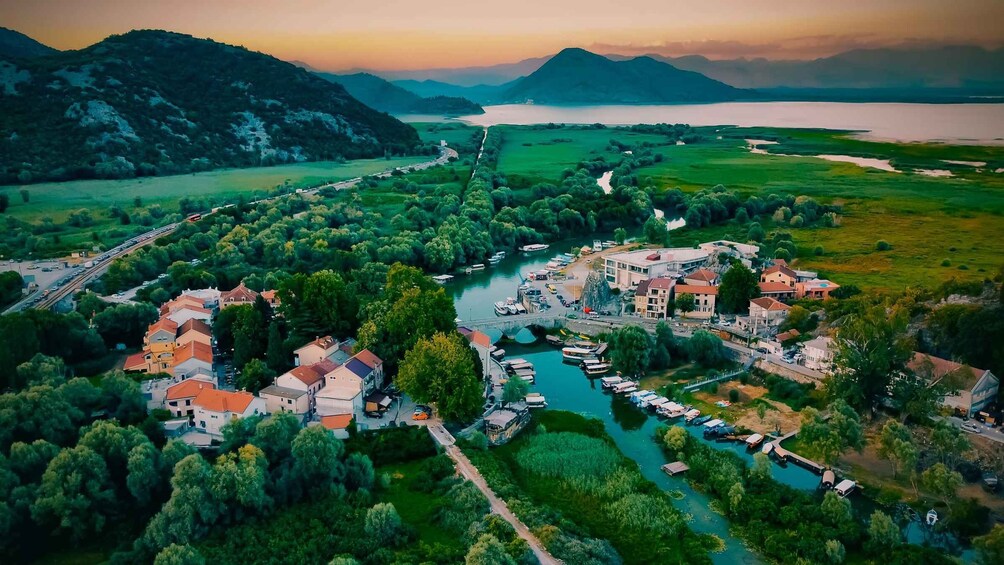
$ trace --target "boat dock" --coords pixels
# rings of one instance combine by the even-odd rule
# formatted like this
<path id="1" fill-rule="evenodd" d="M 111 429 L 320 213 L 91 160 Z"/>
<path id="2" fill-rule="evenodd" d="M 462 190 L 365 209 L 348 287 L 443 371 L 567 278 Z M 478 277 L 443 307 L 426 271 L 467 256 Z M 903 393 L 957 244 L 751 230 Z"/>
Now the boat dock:
<path id="1" fill-rule="evenodd" d="M 661 468 L 667 475 L 673 476 L 685 472 L 689 470 L 689 466 L 682 462 L 678 461 L 677 462 L 669 463 L 662 466 Z"/>
<path id="2" fill-rule="evenodd" d="M 826 468 L 825 466 L 781 447 L 781 442 L 794 436 L 798 433 L 796 429 L 770 442 L 773 446 L 773 450 L 776 455 L 784 460 L 789 461 L 818 475 L 822 475 Z"/>

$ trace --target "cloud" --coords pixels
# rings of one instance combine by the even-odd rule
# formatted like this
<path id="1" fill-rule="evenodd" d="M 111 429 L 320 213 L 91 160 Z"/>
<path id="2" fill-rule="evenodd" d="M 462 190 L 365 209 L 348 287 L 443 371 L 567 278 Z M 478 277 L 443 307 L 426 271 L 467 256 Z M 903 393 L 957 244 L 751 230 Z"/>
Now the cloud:
<path id="1" fill-rule="evenodd" d="M 636 55 L 655 54 L 670 57 L 688 55 L 701 55 L 711 59 L 763 58 L 774 59 L 809 59 L 828 56 L 855 49 L 866 49 L 909 46 L 914 47 L 967 44 L 971 44 L 972 40 L 933 40 L 917 38 L 890 38 L 869 34 L 850 35 L 819 35 L 796 37 L 783 40 L 757 43 L 723 40 L 663 41 L 640 43 L 594 43 L 587 48 L 602 54 Z"/>

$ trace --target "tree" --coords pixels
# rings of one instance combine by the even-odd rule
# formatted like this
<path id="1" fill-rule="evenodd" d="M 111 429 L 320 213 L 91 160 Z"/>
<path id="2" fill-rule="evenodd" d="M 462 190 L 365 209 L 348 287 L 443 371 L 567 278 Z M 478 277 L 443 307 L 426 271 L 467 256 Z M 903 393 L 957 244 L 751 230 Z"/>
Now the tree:
<path id="1" fill-rule="evenodd" d="M 344 454 L 344 444 L 330 432 L 322 426 L 311 426 L 301 430 L 293 441 L 292 448 L 292 455 L 294 459 L 294 469 L 303 485 L 321 492 L 328 490 L 334 482 L 341 479 L 344 474 L 344 467 L 342 461 Z"/>
<path id="2" fill-rule="evenodd" d="M 0 213 L 4 213 L 9 206 L 9 195 L 5 193 L 0 193 Z"/>
<path id="3" fill-rule="evenodd" d="M 275 371 L 259 359 L 252 359 L 245 364 L 241 374 L 237 376 L 236 383 L 238 388 L 255 394 L 263 388 L 272 384 L 273 380 L 276 376 Z"/>
<path id="4" fill-rule="evenodd" d="M 502 399 L 504 403 L 509 404 L 523 400 L 526 396 L 529 389 L 528 383 L 519 376 L 511 376 L 505 384 L 503 390 Z"/>
<path id="5" fill-rule="evenodd" d="M 664 442 L 668 448 L 675 452 L 682 451 L 686 445 L 687 440 L 689 436 L 688 432 L 683 428 L 679 426 L 671 426 L 666 432 L 663 437 Z"/>
<path id="6" fill-rule="evenodd" d="M 289 325 L 290 333 L 296 341 L 301 343 L 319 336 L 329 335 L 344 338 L 354 334 L 358 326 L 359 302 L 354 288 L 346 282 L 340 274 L 330 270 L 322 270 L 309 275 L 297 274 L 283 282 L 279 291 L 282 303 L 282 312 Z"/>
<path id="7" fill-rule="evenodd" d="M 251 359 L 260 358 L 265 355 L 267 344 L 267 321 L 260 311 L 251 305 L 240 310 L 232 326 L 233 344 L 233 364 L 238 369 L 242 369 Z"/>
<path id="8" fill-rule="evenodd" d="M 843 563 L 846 553 L 845 549 L 842 543 L 837 540 L 831 539 L 826 541 L 824 548 L 824 552 L 830 564 L 837 565 Z"/>
<path id="9" fill-rule="evenodd" d="M 355 452 L 348 456 L 345 461 L 345 468 L 344 485 L 348 490 L 372 489 L 375 479 L 375 471 L 372 462 L 368 456 L 362 453 Z"/>
<path id="10" fill-rule="evenodd" d="M 504 545 L 495 537 L 490 534 L 482 534 L 474 544 L 470 548 L 465 558 L 465 565 L 516 565 L 516 561 L 508 554 Z"/>
<path id="11" fill-rule="evenodd" d="M 476 415 L 480 410 L 483 398 L 481 385 L 467 344 L 462 336 L 454 331 L 450 334 L 436 333 L 430 338 L 421 338 L 405 355 L 400 367 L 396 381 L 400 389 L 420 403 L 436 403 L 440 417 L 449 421 L 465 421 Z"/>
<path id="12" fill-rule="evenodd" d="M 683 312 L 685 319 L 687 314 L 694 311 L 696 307 L 696 300 L 693 294 L 687 293 L 681 293 L 676 298 L 674 302 L 674 307 L 682 312 Z"/>
<path id="13" fill-rule="evenodd" d="M 900 468 L 912 469 L 916 464 L 919 457 L 919 451 L 914 443 L 909 428 L 894 420 L 890 420 L 883 426 L 880 437 L 879 456 L 890 461 L 894 474 L 894 478 L 898 476 Z"/>
<path id="14" fill-rule="evenodd" d="M 273 465 L 278 465 L 290 458 L 292 445 L 301 428 L 301 420 L 290 412 L 280 412 L 269 416 L 257 422 L 250 438 L 249 443 L 261 449 L 268 461 Z"/>
<path id="15" fill-rule="evenodd" d="M 394 546 L 402 530 L 402 521 L 396 509 L 392 503 L 378 503 L 367 511 L 364 526 L 365 531 L 379 546 Z"/>
<path id="16" fill-rule="evenodd" d="M 977 537 L 973 539 L 973 545 L 976 550 L 979 561 L 982 565 L 996 565 L 1004 562 L 1004 527 L 1000 524 L 995 524 L 992 530 L 984 536 Z"/>
<path id="17" fill-rule="evenodd" d="M 957 472 L 952 470 L 942 463 L 936 463 L 921 474 L 920 481 L 925 490 L 940 498 L 947 504 L 955 497 L 958 490 L 963 484 L 962 476 Z"/>
<path id="18" fill-rule="evenodd" d="M 107 467 L 102 457 L 88 447 L 78 446 L 71 449 L 64 449 L 52 460 L 43 475 L 37 498 L 31 508 L 32 517 L 40 524 L 51 526 L 56 531 L 67 534 L 76 542 L 93 533 L 101 532 L 116 503 L 114 489 L 111 483 Z"/>
<path id="19" fill-rule="evenodd" d="M 868 540 L 865 545 L 868 550 L 877 553 L 881 553 L 886 550 L 896 547 L 902 543 L 902 534 L 897 524 L 886 514 L 877 509 L 871 516 L 868 527 Z"/>
<path id="20" fill-rule="evenodd" d="M 287 368 L 288 364 L 286 351 L 278 322 L 274 320 L 269 324 L 266 356 L 266 360 L 269 368 L 277 373 L 281 372 Z"/>
<path id="21" fill-rule="evenodd" d="M 614 241 L 619 245 L 623 245 L 627 238 L 627 231 L 622 227 L 618 227 L 613 231 Z"/>
<path id="22" fill-rule="evenodd" d="M 639 326 L 633 325 L 627 325 L 613 332 L 610 337 L 610 343 L 612 350 L 611 358 L 615 367 L 625 375 L 632 376 L 643 374 L 648 367 L 652 348 L 652 339 L 646 330 Z"/>
<path id="23" fill-rule="evenodd" d="M 933 363 L 925 356 L 918 367 L 914 370 L 907 370 L 897 378 L 893 380 L 891 393 L 893 404 L 900 413 L 900 418 L 904 423 L 909 417 L 918 422 L 923 422 L 936 412 L 941 398 L 948 394 L 956 393 L 959 387 L 957 383 L 962 382 L 957 375 L 951 373 L 944 375 L 942 379 L 936 378 Z M 962 367 L 964 371 L 972 371 L 967 367 Z"/>
<path id="24" fill-rule="evenodd" d="M 860 451 L 864 446 L 864 433 L 857 413 L 846 403 L 838 399 L 828 406 L 829 417 L 826 418 L 815 409 L 810 407 L 803 411 L 802 423 L 799 436 L 803 441 L 812 446 L 820 453 L 825 462 L 833 465 L 842 453 L 850 448 Z"/>
<path id="25" fill-rule="evenodd" d="M 706 367 L 715 367 L 719 366 L 725 362 L 727 358 L 725 347 L 721 339 L 716 335 L 704 330 L 697 330 L 692 336 L 687 345 L 687 349 L 690 360 Z"/>
<path id="26" fill-rule="evenodd" d="M 211 525 L 215 523 L 219 516 L 221 503 L 213 495 L 210 484 L 214 477 L 213 469 L 199 454 L 191 454 L 180 460 L 175 467 L 171 480 L 172 492 L 170 499 L 149 522 L 140 541 L 140 545 L 152 550 L 168 546 L 173 543 L 184 544 L 197 540 L 207 533 Z"/>
<path id="27" fill-rule="evenodd" d="M 653 215 L 644 223 L 643 230 L 646 239 L 649 243 L 660 246 L 664 246 L 668 245 L 669 239 L 669 234 L 665 220 L 659 218 Z"/>
<path id="28" fill-rule="evenodd" d="M 942 420 L 935 425 L 931 435 L 931 446 L 944 464 L 954 469 L 958 457 L 963 453 L 969 450 L 970 446 L 968 439 L 962 431 L 946 421 Z"/>
<path id="29" fill-rule="evenodd" d="M 21 189 L 19 192 L 23 203 L 29 203 L 30 199 L 30 192 L 26 189 Z"/>
<path id="30" fill-rule="evenodd" d="M 895 311 L 887 312 L 885 307 L 877 306 L 857 315 L 851 315 L 838 332 L 836 341 L 837 351 L 834 357 L 835 373 L 828 383 L 828 389 L 832 397 L 842 399 L 855 408 L 870 415 L 880 400 L 886 396 L 893 376 L 903 374 L 907 360 L 912 356 L 913 347 L 906 335 L 906 312 Z"/>
<path id="31" fill-rule="evenodd" d="M 773 465 L 766 454 L 758 451 L 753 457 L 753 464 L 750 470 L 750 477 L 758 479 L 762 481 L 768 481 L 772 479 Z"/>
<path id="32" fill-rule="evenodd" d="M 171 544 L 160 551 L 156 556 L 154 560 L 154 565 L 205 565 L 205 560 L 197 550 L 188 545 Z"/>
<path id="33" fill-rule="evenodd" d="M 263 451 L 256 446 L 248 444 L 238 449 L 236 453 L 232 452 L 221 455 L 214 465 L 209 487 L 213 499 L 219 502 L 221 510 L 238 520 L 246 516 L 256 515 L 271 506 L 272 500 L 266 488 L 268 477 L 268 461 Z"/>
<path id="34" fill-rule="evenodd" d="M 739 262 L 735 262 L 722 277 L 718 292 L 718 298 L 716 303 L 720 310 L 729 313 L 747 313 L 750 300 L 760 295 L 758 276 Z"/>
<path id="35" fill-rule="evenodd" d="M 163 473 L 161 467 L 161 456 L 152 443 L 147 442 L 135 446 L 129 451 L 127 463 L 127 477 L 126 484 L 129 491 L 140 505 L 145 505 L 156 499 L 163 484 Z"/>
<path id="36" fill-rule="evenodd" d="M 852 509 L 850 501 L 837 495 L 835 491 L 830 490 L 825 493 L 823 500 L 820 506 L 820 510 L 823 517 L 831 526 L 837 527 L 850 522 L 853 518 Z"/>

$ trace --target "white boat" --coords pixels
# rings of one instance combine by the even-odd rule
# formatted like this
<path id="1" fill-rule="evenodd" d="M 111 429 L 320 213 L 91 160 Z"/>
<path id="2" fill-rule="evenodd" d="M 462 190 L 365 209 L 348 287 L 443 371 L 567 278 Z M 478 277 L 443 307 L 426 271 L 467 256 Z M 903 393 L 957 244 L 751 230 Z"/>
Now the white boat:
<path id="1" fill-rule="evenodd" d="M 926 516 L 925 521 L 928 526 L 934 526 L 938 522 L 939 518 L 938 514 L 933 508 L 927 512 Z"/>
<path id="2" fill-rule="evenodd" d="M 515 358 L 506 361 L 502 364 L 507 365 L 526 364 L 530 364 L 529 363 L 526 359 L 522 358 Z"/>
<path id="3" fill-rule="evenodd" d="M 605 374 L 610 371 L 611 367 L 610 364 L 604 363 L 599 363 L 597 364 L 592 364 L 584 366 L 584 372 L 588 375 L 600 375 Z"/>
<path id="4" fill-rule="evenodd" d="M 522 377 L 535 377 L 535 370 L 531 368 L 527 369 L 515 369 L 510 373 Z"/>
<path id="5" fill-rule="evenodd" d="M 593 243 L 592 249 L 595 251 L 599 251 L 603 249 L 604 245 L 603 244 L 600 240 L 594 240 Z"/>
<path id="6" fill-rule="evenodd" d="M 856 487 L 856 483 L 848 479 L 843 480 L 834 487 L 834 491 L 842 498 L 848 496 Z"/>
<path id="7" fill-rule="evenodd" d="M 627 388 L 619 392 L 622 394 L 629 394 L 638 390 L 636 385 L 633 384 Z"/>
<path id="8" fill-rule="evenodd" d="M 619 376 L 612 376 L 610 377 L 604 377 L 600 379 L 602 388 L 611 388 L 618 384 L 624 382 L 623 378 Z"/>
<path id="9" fill-rule="evenodd" d="M 545 270 L 552 272 L 556 272 L 562 269 L 564 267 L 560 264 L 552 261 L 553 262 L 548 262 L 545 266 Z"/>
<path id="10" fill-rule="evenodd" d="M 725 423 L 723 422 L 725 421 L 718 419 L 713 419 L 709 421 L 704 423 L 704 427 L 709 429 L 717 427 Z"/>
<path id="11" fill-rule="evenodd" d="M 439 275 L 431 277 L 433 281 L 439 284 L 445 284 L 453 280 L 455 276 L 449 275 Z"/>
<path id="12" fill-rule="evenodd" d="M 489 257 L 488 261 L 490 265 L 497 265 L 502 259 L 502 257 L 494 256 L 490 258 Z"/>
<path id="13" fill-rule="evenodd" d="M 642 389 L 634 393 L 629 397 L 632 402 L 637 402 L 642 398 L 650 395 L 654 395 L 655 393 L 651 391 L 646 389 Z"/>
<path id="14" fill-rule="evenodd" d="M 491 357 L 497 360 L 504 358 L 505 354 L 505 350 L 500 348 L 496 348 L 490 352 Z"/>
<path id="15" fill-rule="evenodd" d="M 686 411 L 687 408 L 674 402 L 671 402 L 659 407 L 658 411 L 668 418 L 676 418 L 682 416 Z"/>
<path id="16" fill-rule="evenodd" d="M 615 394 L 619 394 L 630 387 L 634 387 L 635 391 L 637 389 L 634 382 L 628 381 L 623 381 L 612 386 L 612 390 Z"/>
<path id="17" fill-rule="evenodd" d="M 586 359 L 591 359 L 596 357 L 595 350 L 594 348 L 575 347 L 564 347 L 562 350 L 563 359 L 569 361 L 580 362 Z"/>
<path id="18" fill-rule="evenodd" d="M 764 440 L 764 436 L 758 433 L 755 433 L 746 438 L 745 442 L 750 449 L 755 448 Z"/>
<path id="19" fill-rule="evenodd" d="M 692 409 L 685 413 L 685 419 L 688 423 L 701 415 L 700 410 Z"/>
<path id="20" fill-rule="evenodd" d="M 518 314 L 526 314 L 527 312 L 526 308 L 521 304 L 520 303 L 516 303 L 515 305 L 517 313 Z"/>
<path id="21" fill-rule="evenodd" d="M 580 364 L 583 368 L 587 368 L 591 366 L 603 364 L 603 361 L 593 358 L 588 359 L 583 359 Z"/>
<path id="22" fill-rule="evenodd" d="M 509 315 L 509 311 L 507 306 L 504 301 L 499 301 L 494 304 L 494 309 L 496 314 L 502 316 Z"/>
<path id="23" fill-rule="evenodd" d="M 603 246 L 606 248 L 611 248 L 617 246 L 617 242 L 612 240 L 608 240 L 603 242 Z"/>
<path id="24" fill-rule="evenodd" d="M 642 405 L 643 408 L 652 409 L 657 409 L 661 406 L 669 402 L 668 398 L 660 396 L 654 399 L 643 402 Z"/>
<path id="25" fill-rule="evenodd" d="M 499 257 L 504 259 L 507 256 L 506 251 L 497 251 L 493 256 L 495 257 Z"/>
<path id="26" fill-rule="evenodd" d="M 547 404 L 545 397 L 541 395 L 537 394 L 538 395 L 528 395 L 525 399 L 528 408 L 545 408 Z"/>
<path id="27" fill-rule="evenodd" d="M 471 265 L 470 270 L 475 271 L 484 270 L 486 268 L 484 264 L 473 264 L 475 265 Z"/>
<path id="28" fill-rule="evenodd" d="M 526 245 L 520 248 L 521 251 L 529 253 L 532 252 L 537 252 L 546 250 L 549 248 L 549 244 L 529 244 L 531 245 Z"/>
<path id="29" fill-rule="evenodd" d="M 768 443 L 764 443 L 763 448 L 762 446 L 761 452 L 768 455 L 772 452 L 774 445 L 773 443 L 767 442 Z"/>

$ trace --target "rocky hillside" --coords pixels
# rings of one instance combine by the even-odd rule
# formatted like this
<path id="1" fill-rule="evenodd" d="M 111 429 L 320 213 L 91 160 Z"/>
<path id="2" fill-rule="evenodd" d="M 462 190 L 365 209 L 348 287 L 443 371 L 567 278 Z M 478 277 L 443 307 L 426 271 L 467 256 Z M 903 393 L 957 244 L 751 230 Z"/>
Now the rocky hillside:
<path id="1" fill-rule="evenodd" d="M 0 27 L 0 58 L 8 59 L 13 58 L 32 58 L 57 53 L 57 50 L 41 43 L 26 35 L 11 29 Z"/>
<path id="2" fill-rule="evenodd" d="M 413 152 L 420 142 L 413 128 L 356 100 L 341 87 L 293 65 L 256 52 L 175 33 L 159 31 L 136 31 L 107 39 L 86 49 L 0 62 L 0 183 L 170 174 L 224 167 L 242 167 L 311 160 L 372 157 Z"/>

